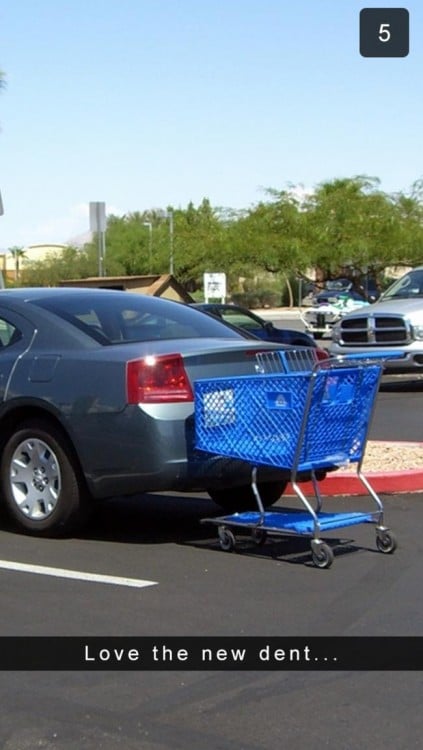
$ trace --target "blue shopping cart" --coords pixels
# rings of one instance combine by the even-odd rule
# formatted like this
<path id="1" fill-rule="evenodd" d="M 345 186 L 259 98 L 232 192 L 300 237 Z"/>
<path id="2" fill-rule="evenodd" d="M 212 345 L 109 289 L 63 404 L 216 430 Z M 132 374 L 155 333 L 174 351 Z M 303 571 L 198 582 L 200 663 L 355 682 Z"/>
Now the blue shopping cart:
<path id="1" fill-rule="evenodd" d="M 217 525 L 220 545 L 223 550 L 232 551 L 237 543 L 231 527 L 250 530 L 253 540 L 261 544 L 268 536 L 291 534 L 310 537 L 313 563 L 320 568 L 328 568 L 333 562 L 333 548 L 320 538 L 323 532 L 365 523 L 374 523 L 376 530 L 376 546 L 381 552 L 390 553 L 396 549 L 395 535 L 383 524 L 383 503 L 362 472 L 366 442 L 383 368 L 383 362 L 333 359 L 292 368 L 284 352 L 276 353 L 282 363 L 278 369 L 274 351 L 269 366 L 267 360 L 261 361 L 261 374 L 205 380 L 195 382 L 195 432 L 197 448 L 212 454 L 241 459 L 251 464 L 251 487 L 257 502 L 257 510 L 204 519 L 203 522 Z M 346 464 L 353 464 L 366 493 L 374 500 L 371 510 L 331 513 L 323 511 L 318 475 Z M 292 486 L 304 509 L 287 510 L 277 507 L 268 512 L 264 508 L 257 485 L 257 469 L 261 466 L 279 467 L 290 472 Z M 298 478 L 305 471 L 311 476 L 315 502 L 309 500 L 300 488 Z"/>

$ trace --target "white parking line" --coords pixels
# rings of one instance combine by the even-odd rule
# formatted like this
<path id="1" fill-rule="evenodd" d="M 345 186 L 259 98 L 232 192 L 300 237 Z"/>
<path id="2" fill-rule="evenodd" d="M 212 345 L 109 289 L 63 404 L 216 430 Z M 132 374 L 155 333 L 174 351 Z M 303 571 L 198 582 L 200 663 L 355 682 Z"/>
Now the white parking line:
<path id="1" fill-rule="evenodd" d="M 84 581 L 130 587 L 141 588 L 156 585 L 158 585 L 158 582 L 146 580 L 116 576 L 98 574 L 66 569 L 21 563 L 12 561 L 0 560 L 0 569 L 12 570 L 13 571 L 43 575 Z"/>

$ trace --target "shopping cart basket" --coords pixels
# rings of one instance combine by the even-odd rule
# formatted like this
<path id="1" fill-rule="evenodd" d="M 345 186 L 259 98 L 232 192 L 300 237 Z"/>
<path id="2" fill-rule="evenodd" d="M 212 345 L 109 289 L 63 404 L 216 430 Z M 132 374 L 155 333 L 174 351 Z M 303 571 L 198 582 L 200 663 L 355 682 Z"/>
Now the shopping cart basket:
<path id="1" fill-rule="evenodd" d="M 229 527 L 249 529 L 255 541 L 261 542 L 269 535 L 295 534 L 311 537 L 312 560 L 317 567 L 326 568 L 333 563 L 333 549 L 320 537 L 323 531 L 366 523 L 376 524 L 376 548 L 385 553 L 393 552 L 396 547 L 395 535 L 383 524 L 383 503 L 361 471 L 368 433 L 383 366 L 380 362 L 327 360 L 302 371 L 290 372 L 284 363 L 282 372 L 205 380 L 195 382 L 195 422 L 196 448 L 210 453 L 245 460 L 251 465 L 251 483 L 258 510 L 204 519 L 203 522 L 217 524 L 221 549 L 229 551 L 235 548 L 235 537 Z M 333 513 L 323 512 L 318 474 L 347 464 L 353 464 L 366 492 L 373 499 L 372 510 Z M 257 486 L 257 469 L 261 466 L 271 466 L 289 470 L 293 489 L 305 510 L 264 509 Z M 306 471 L 311 477 L 315 499 L 314 504 L 304 495 L 297 478 Z"/>

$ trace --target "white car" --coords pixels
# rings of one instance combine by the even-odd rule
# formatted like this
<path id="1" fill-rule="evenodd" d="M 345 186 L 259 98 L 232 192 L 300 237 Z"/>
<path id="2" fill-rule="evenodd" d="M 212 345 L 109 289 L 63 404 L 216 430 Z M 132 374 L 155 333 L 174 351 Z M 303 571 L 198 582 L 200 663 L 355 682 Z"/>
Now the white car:
<path id="1" fill-rule="evenodd" d="M 321 338 L 325 335 L 331 334 L 334 326 L 344 316 L 353 310 L 369 305 L 367 301 L 352 298 L 347 294 L 344 296 L 339 296 L 332 302 L 326 302 L 314 305 L 306 310 L 301 316 L 307 332 L 317 339 Z"/>

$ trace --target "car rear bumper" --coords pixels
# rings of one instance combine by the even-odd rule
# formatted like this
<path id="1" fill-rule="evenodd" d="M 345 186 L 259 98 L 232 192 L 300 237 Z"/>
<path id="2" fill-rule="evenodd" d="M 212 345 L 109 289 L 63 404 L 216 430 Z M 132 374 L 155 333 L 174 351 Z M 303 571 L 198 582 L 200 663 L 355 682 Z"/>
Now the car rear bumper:
<path id="1" fill-rule="evenodd" d="M 70 427 L 90 494 L 97 499 L 148 492 L 172 490 L 189 491 L 235 486 L 249 483 L 251 476 L 251 466 L 242 460 L 221 457 L 195 449 L 195 428 L 192 404 L 175 404 L 169 409 L 168 405 L 155 405 L 147 407 L 129 406 L 122 413 L 90 415 Z M 289 479 L 289 472 L 264 466 L 260 471 L 260 479 L 267 481 Z"/>

